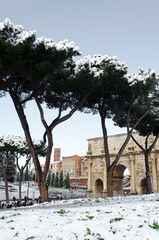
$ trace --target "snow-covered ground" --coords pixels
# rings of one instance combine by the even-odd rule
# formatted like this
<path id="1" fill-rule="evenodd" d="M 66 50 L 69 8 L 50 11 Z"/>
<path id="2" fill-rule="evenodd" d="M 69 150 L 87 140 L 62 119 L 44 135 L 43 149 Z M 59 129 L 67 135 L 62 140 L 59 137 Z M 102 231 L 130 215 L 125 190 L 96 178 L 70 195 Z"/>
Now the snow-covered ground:
<path id="1" fill-rule="evenodd" d="M 129 240 L 159 240 L 159 194 L 152 194 L 150 195 L 107 198 L 82 199 L 74 200 L 65 200 L 41 204 L 37 204 L 33 206 L 14 209 L 0 210 L 0 239 L 5 240 L 27 240 L 31 239 L 42 240 L 48 239 L 63 240 L 84 240 L 88 239 L 93 240 L 120 240 L 124 239 Z"/>
<path id="2" fill-rule="evenodd" d="M 28 197 L 32 199 L 33 198 L 37 198 L 39 197 L 39 193 L 38 186 L 34 186 L 34 184 L 32 183 L 29 184 L 29 190 L 28 187 L 28 182 L 23 182 L 22 185 L 22 198 L 23 198 L 28 195 Z M 18 183 L 10 183 L 9 181 L 8 185 L 9 195 L 9 199 L 12 200 L 13 198 L 14 197 L 19 198 L 19 187 Z M 0 200 L 5 200 L 5 196 L 4 183 L 2 180 L 0 183 Z"/>
<path id="3" fill-rule="evenodd" d="M 63 199 L 74 198 L 78 198 L 82 197 L 82 198 L 86 197 L 86 190 L 79 189 L 73 190 L 66 189 L 62 188 L 49 187 L 49 195 L 50 199 L 56 192 L 56 195 L 62 196 Z M 35 199 L 39 198 L 40 195 L 38 187 L 36 183 L 34 182 L 30 182 L 28 186 L 28 182 L 22 182 L 22 198 L 23 200 L 26 195 L 29 199 Z M 16 183 L 8 183 L 9 197 L 11 203 L 13 199 L 14 196 L 17 200 L 19 197 L 19 189 L 18 182 L 14 182 Z M 0 183 L 0 201 L 5 200 L 5 190 L 4 183 L 2 180 Z M 29 189 L 28 187 L 29 185 Z"/>

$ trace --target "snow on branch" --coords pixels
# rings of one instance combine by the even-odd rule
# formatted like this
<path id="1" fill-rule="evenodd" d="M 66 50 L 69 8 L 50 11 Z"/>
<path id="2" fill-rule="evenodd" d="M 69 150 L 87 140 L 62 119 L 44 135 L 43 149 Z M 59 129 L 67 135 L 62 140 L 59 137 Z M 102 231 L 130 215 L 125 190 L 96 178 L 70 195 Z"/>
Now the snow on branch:
<path id="1" fill-rule="evenodd" d="M 67 51 L 71 49 L 75 52 L 78 52 L 80 55 L 79 47 L 74 45 L 76 44 L 72 41 L 70 42 L 67 40 L 62 41 L 58 43 L 56 43 L 50 38 L 40 37 L 42 38 L 37 38 L 36 35 L 37 34 L 35 30 L 31 31 L 25 31 L 23 30 L 23 26 L 19 25 L 14 25 L 7 17 L 2 24 L 1 22 L 0 25 L 0 31 L 3 31 L 3 29 L 8 30 L 8 42 L 9 40 L 12 44 L 16 45 L 20 43 L 22 43 L 27 39 L 33 37 L 35 38 L 34 45 L 35 48 L 38 44 L 42 43 L 44 44 L 46 48 L 54 48 L 58 50 L 65 50 Z"/>
<path id="2" fill-rule="evenodd" d="M 104 69 L 108 67 L 112 67 L 117 71 L 122 71 L 126 72 L 127 71 L 127 67 L 125 63 L 124 62 L 120 62 L 116 56 L 112 57 L 110 57 L 106 55 L 102 56 L 103 55 L 95 55 L 91 58 L 90 54 L 82 59 L 78 60 L 76 63 L 76 73 L 80 72 L 82 70 L 88 70 L 92 73 L 93 73 L 95 77 L 97 77 L 104 73 Z"/>
<path id="3" fill-rule="evenodd" d="M 2 147 L 7 144 L 13 147 L 23 148 L 27 148 L 27 146 L 26 139 L 22 137 L 18 136 L 10 135 L 3 135 L 5 136 L 1 136 L 0 139 L 0 147 Z M 34 140 L 34 144 L 38 146 L 39 146 L 41 142 L 37 140 Z"/>
<path id="4" fill-rule="evenodd" d="M 145 80 L 147 80 L 153 77 L 155 73 L 155 71 L 149 68 L 148 70 L 144 70 L 143 68 L 139 68 L 139 72 L 137 73 L 133 73 L 127 74 L 127 78 L 128 80 L 132 85 L 136 83 L 137 82 L 142 81 L 143 83 L 147 81 Z"/>

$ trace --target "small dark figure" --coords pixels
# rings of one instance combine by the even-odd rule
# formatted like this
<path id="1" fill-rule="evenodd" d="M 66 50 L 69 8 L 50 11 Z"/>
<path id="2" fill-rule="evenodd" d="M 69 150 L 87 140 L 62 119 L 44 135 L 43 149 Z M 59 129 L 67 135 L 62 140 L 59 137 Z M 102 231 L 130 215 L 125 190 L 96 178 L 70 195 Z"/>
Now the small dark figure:
<path id="1" fill-rule="evenodd" d="M 33 204 L 33 202 L 31 200 L 29 203 L 29 206 L 32 206 Z"/>
<path id="2" fill-rule="evenodd" d="M 39 203 L 43 202 L 41 200 L 41 196 L 39 196 L 38 203 Z"/>
<path id="3" fill-rule="evenodd" d="M 16 207 L 17 206 L 16 199 L 17 198 L 13 197 L 12 207 Z"/>
<path id="4" fill-rule="evenodd" d="M 22 206 L 26 206 L 26 203 L 24 202 L 23 201 Z"/>
<path id="5" fill-rule="evenodd" d="M 6 209 L 6 206 L 3 202 L 2 207 L 2 209 Z"/>
<path id="6" fill-rule="evenodd" d="M 21 205 L 19 201 L 17 201 L 17 207 L 20 207 Z"/>
<path id="7" fill-rule="evenodd" d="M 12 204 L 9 204 L 5 207 L 8 208 L 12 208 Z"/>
<path id="8" fill-rule="evenodd" d="M 13 199 L 14 203 L 16 200 L 16 198 L 14 196 Z"/>
<path id="9" fill-rule="evenodd" d="M 25 195 L 24 200 L 24 201 L 27 206 L 28 202 L 28 199 Z"/>

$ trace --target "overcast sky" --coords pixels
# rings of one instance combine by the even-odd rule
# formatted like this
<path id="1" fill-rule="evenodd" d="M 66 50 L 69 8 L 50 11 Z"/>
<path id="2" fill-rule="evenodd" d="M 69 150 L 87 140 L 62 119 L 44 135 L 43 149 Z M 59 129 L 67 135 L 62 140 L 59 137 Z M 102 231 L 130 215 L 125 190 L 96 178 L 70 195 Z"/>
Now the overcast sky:
<path id="1" fill-rule="evenodd" d="M 127 63 L 129 72 L 137 72 L 139 67 L 143 67 L 144 69 L 151 68 L 159 73 L 159 0 L 97 0 L 66 0 L 29 0 L 25 1 L 19 0 L 6 0 L 4 1 L 0 0 L 0 22 L 3 22 L 5 18 L 9 18 L 14 24 L 22 25 L 25 31 L 36 30 L 38 37 L 42 36 L 52 38 L 57 42 L 66 39 L 70 41 L 74 41 L 77 46 L 79 46 L 83 54 L 82 56 L 98 54 L 113 56 L 118 56 L 119 60 Z M 102 136 L 99 116 L 95 115 L 85 115 L 77 112 L 71 119 L 57 127 L 54 133 L 54 147 L 61 147 L 63 156 L 76 155 L 85 155 L 87 151 L 87 143 L 86 139 L 96 137 Z M 24 135 L 12 103 L 8 97 L 0 100 L 1 111 L 0 124 L 0 135 L 13 134 L 19 136 L 24 136 Z M 37 140 L 41 138 L 43 129 L 41 127 L 36 109 L 32 103 L 26 109 L 26 114 L 29 115 L 29 120 L 33 137 Z M 109 136 L 110 135 L 124 132 L 124 130 L 113 126 L 112 121 L 107 122 Z M 53 112 L 47 112 L 49 122 L 54 115 Z"/>

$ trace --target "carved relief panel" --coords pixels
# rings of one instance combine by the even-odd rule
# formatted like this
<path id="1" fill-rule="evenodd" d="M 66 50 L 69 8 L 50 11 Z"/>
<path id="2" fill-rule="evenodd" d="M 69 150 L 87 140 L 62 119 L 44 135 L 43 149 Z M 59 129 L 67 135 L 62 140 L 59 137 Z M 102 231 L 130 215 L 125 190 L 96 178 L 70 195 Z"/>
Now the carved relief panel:
<path id="1" fill-rule="evenodd" d="M 142 163 L 138 163 L 136 169 L 136 173 L 139 175 L 143 175 L 144 173 L 144 165 Z"/>
<path id="2" fill-rule="evenodd" d="M 104 168 L 103 164 L 95 164 L 97 165 L 93 166 L 93 170 L 92 168 L 94 174 L 103 174 Z"/>

